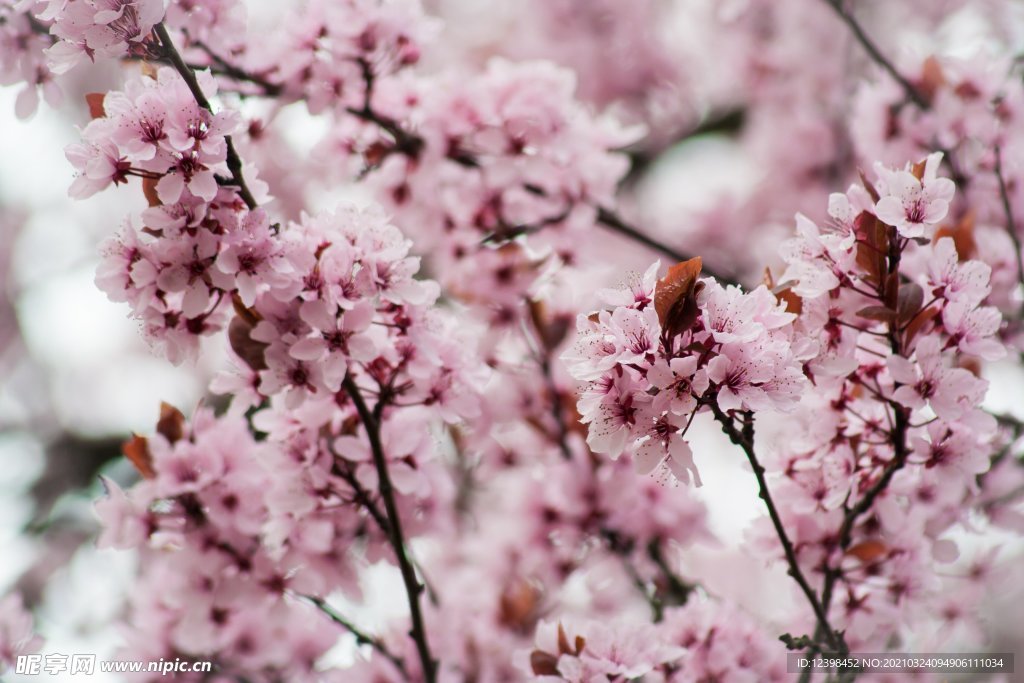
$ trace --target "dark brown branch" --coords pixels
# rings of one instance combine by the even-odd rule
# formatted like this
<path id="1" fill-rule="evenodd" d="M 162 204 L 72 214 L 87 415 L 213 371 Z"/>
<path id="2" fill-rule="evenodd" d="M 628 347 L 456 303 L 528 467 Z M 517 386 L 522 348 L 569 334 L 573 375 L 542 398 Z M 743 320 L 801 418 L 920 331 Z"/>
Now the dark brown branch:
<path id="1" fill-rule="evenodd" d="M 550 356 L 551 350 L 540 327 L 541 323 L 533 316 L 528 316 L 528 320 L 524 324 L 524 334 L 527 344 L 534 356 L 544 379 L 550 402 L 550 413 L 557 429 L 555 441 L 564 460 L 572 460 L 572 451 L 568 442 L 569 430 L 558 388 L 554 378 Z M 531 305 L 528 300 L 524 300 L 524 304 L 528 309 Z"/>
<path id="2" fill-rule="evenodd" d="M 901 86 L 909 100 L 922 109 L 929 109 L 929 102 L 916 86 L 900 73 L 890 61 L 885 57 L 850 11 L 846 9 L 844 0 L 824 0 L 834 10 L 839 17 L 849 28 L 858 42 L 864 49 L 875 63 L 883 69 Z"/>
<path id="3" fill-rule="evenodd" d="M 159 23 L 153 28 L 160 42 L 160 47 L 166 57 L 185 82 L 197 103 L 209 112 L 213 112 L 212 106 L 200 87 L 194 71 L 183 59 L 175 47 L 163 23 Z M 250 210 L 259 206 L 248 188 L 244 179 L 241 160 L 234 146 L 232 136 L 226 136 L 225 140 L 227 148 L 226 162 L 231 175 L 231 182 L 238 187 L 239 194 Z"/>
<path id="4" fill-rule="evenodd" d="M 423 670 L 424 682 L 436 683 L 437 663 L 432 657 L 429 646 L 420 604 L 420 596 L 425 589 L 416 576 L 414 567 L 406 551 L 405 540 L 386 458 L 381 441 L 379 425 L 374 414 L 368 407 L 353 377 L 350 373 L 344 379 L 343 386 L 353 402 L 367 434 L 379 480 L 379 493 L 384 502 L 389 524 L 389 539 L 403 579 L 409 605 L 412 625 L 410 635 L 415 642 Z"/>
<path id="5" fill-rule="evenodd" d="M 282 94 L 283 89 L 281 85 L 273 83 L 261 76 L 244 70 L 220 56 L 204 43 L 193 39 L 192 44 L 207 55 L 211 63 L 210 67 L 212 72 L 239 82 L 249 83 L 258 86 L 262 91 L 262 95 L 269 97 L 276 97 Z"/>
<path id="6" fill-rule="evenodd" d="M 665 152 L 680 144 L 699 136 L 716 134 L 723 135 L 732 135 L 741 131 L 746 121 L 746 109 L 737 107 L 714 111 L 704 117 L 695 126 L 681 129 L 674 138 L 655 147 L 645 146 L 632 147 L 623 151 L 630 157 L 630 168 L 620 185 L 627 187 L 636 183 Z"/>
<path id="7" fill-rule="evenodd" d="M 747 413 L 742 431 L 737 428 L 733 420 L 713 400 L 708 403 L 715 417 L 730 440 L 743 450 L 753 470 L 759 486 L 759 496 L 764 502 L 784 552 L 788 566 L 788 573 L 797 583 L 810 604 L 815 615 L 821 635 L 836 652 L 847 654 L 847 649 L 843 637 L 829 623 L 826 610 L 800 568 L 793 543 L 789 538 L 769 490 L 765 475 L 765 470 L 758 460 L 754 448 L 752 415 Z"/>
<path id="8" fill-rule="evenodd" d="M 347 461 L 332 449 L 330 449 L 335 458 L 335 466 L 333 470 L 335 474 L 345 480 L 352 488 L 355 502 L 364 507 L 385 535 L 390 535 L 390 525 L 387 518 L 370 496 L 369 492 L 361 485 Z M 344 470 L 340 464 L 344 463 Z"/>
<path id="9" fill-rule="evenodd" d="M 894 449 L 893 459 L 888 463 L 879 479 L 865 493 L 853 507 L 846 509 L 839 531 L 838 542 L 841 557 L 852 543 L 854 526 L 860 517 L 870 511 L 878 497 L 886 490 L 895 474 L 906 465 L 910 452 L 907 442 L 910 425 L 909 409 L 880 395 L 878 399 L 887 402 L 893 413 L 890 423 L 889 441 Z M 896 231 L 891 229 L 888 246 L 886 273 L 890 276 L 898 275 L 902 254 L 901 239 Z M 843 574 L 839 568 L 826 566 L 822 597 L 823 606 L 827 615 L 833 597 L 836 584 Z M 890 322 L 887 336 L 892 356 L 903 355 L 901 331 L 896 322 Z M 889 276 L 880 280 L 877 293 L 880 299 L 886 299 L 885 284 L 891 280 Z M 854 680 L 856 673 L 847 673 L 843 680 Z M 800 682 L 806 681 L 809 676 L 809 670 L 805 670 Z M 820 638 L 822 630 L 819 625 L 814 638 Z"/>
<path id="10" fill-rule="evenodd" d="M 391 652 L 381 640 L 368 634 L 360 629 L 334 609 L 321 598 L 308 595 L 300 595 L 315 606 L 330 619 L 344 628 L 355 636 L 357 644 L 370 646 L 395 666 L 406 680 L 410 679 L 403 659 Z"/>
<path id="11" fill-rule="evenodd" d="M 643 233 L 620 217 L 617 213 L 603 207 L 598 207 L 597 223 L 619 234 L 625 236 L 641 244 L 670 258 L 675 262 L 687 261 L 691 256 L 675 249 Z M 703 270 L 704 274 L 712 276 L 720 283 L 724 285 L 733 284 L 738 284 L 737 280 L 731 276 L 716 272 L 704 266 Z"/>

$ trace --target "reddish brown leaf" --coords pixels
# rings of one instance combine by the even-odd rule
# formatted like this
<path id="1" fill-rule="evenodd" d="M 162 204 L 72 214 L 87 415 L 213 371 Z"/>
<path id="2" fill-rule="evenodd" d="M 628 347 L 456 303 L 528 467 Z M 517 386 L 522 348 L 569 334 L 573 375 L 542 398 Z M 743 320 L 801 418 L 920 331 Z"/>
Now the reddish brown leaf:
<path id="1" fill-rule="evenodd" d="M 976 377 L 981 377 L 981 370 L 982 370 L 980 361 L 977 358 L 962 356 L 957 357 L 957 366 L 967 370 L 972 373 Z"/>
<path id="2" fill-rule="evenodd" d="M 567 636 L 561 623 L 558 624 L 557 639 L 558 647 L 560 655 L 565 654 L 572 654 L 573 652 L 569 644 Z"/>
<path id="3" fill-rule="evenodd" d="M 145 177 L 142 180 L 142 187 L 143 193 L 150 207 L 160 206 L 162 204 L 157 193 L 156 187 L 158 180 L 153 178 Z"/>
<path id="4" fill-rule="evenodd" d="M 923 326 L 939 314 L 940 311 L 936 306 L 928 309 L 920 311 L 907 325 L 905 331 L 905 342 L 908 347 L 912 344 L 914 337 L 922 330 Z"/>
<path id="5" fill-rule="evenodd" d="M 802 314 L 802 298 L 795 294 L 791 289 L 788 288 L 777 295 L 786 305 L 786 311 L 798 315 Z"/>
<path id="6" fill-rule="evenodd" d="M 953 88 L 953 92 L 959 97 L 964 100 L 975 100 L 981 97 L 984 93 L 974 83 L 965 80 L 960 82 Z M 997 109 L 997 116 L 1000 112 L 1000 106 L 1005 107 L 1006 103 L 1004 99 L 1000 99 Z"/>
<path id="7" fill-rule="evenodd" d="M 658 281 L 655 288 L 654 303 L 660 323 L 664 326 L 672 309 L 683 298 L 692 292 L 702 268 L 702 257 L 696 257 L 670 267 L 665 277 Z"/>
<path id="8" fill-rule="evenodd" d="M 695 257 L 670 267 L 665 277 L 658 281 L 655 288 L 654 305 L 664 333 L 670 338 L 691 327 L 698 313 L 695 298 L 701 285 L 697 282 L 702 266 L 702 257 Z"/>
<path id="9" fill-rule="evenodd" d="M 122 444 L 122 453 L 136 468 L 144 478 L 151 479 L 155 477 L 155 472 L 152 466 L 152 457 L 148 447 L 148 442 L 146 438 L 133 434 L 132 438 Z"/>
<path id="10" fill-rule="evenodd" d="M 900 287 L 899 272 L 890 272 L 885 279 L 885 284 L 883 292 L 883 299 L 886 306 L 895 310 L 898 304 Z"/>
<path id="11" fill-rule="evenodd" d="M 951 237 L 954 241 L 958 256 L 961 262 L 971 259 L 977 254 L 977 244 L 974 237 L 975 223 L 975 214 L 974 210 L 969 210 L 958 223 L 940 227 L 936 232 L 933 243 L 944 237 Z"/>
<path id="12" fill-rule="evenodd" d="M 538 650 L 533 650 L 530 655 L 530 662 L 533 674 L 537 676 L 545 675 L 550 676 L 558 676 L 559 674 L 557 667 L 558 659 L 555 655 Z"/>
<path id="13" fill-rule="evenodd" d="M 268 344 L 254 340 L 250 334 L 255 324 L 237 314 L 230 322 L 228 328 L 228 340 L 233 351 L 251 368 L 256 371 L 266 370 L 265 352 Z"/>
<path id="14" fill-rule="evenodd" d="M 885 226 L 878 221 L 874 215 L 867 212 L 863 212 L 855 218 L 854 227 L 858 240 L 857 246 L 856 261 L 858 265 L 866 274 L 866 280 L 876 286 L 881 286 L 883 274 L 885 270 L 885 259 L 887 251 L 887 245 L 882 236 L 885 232 Z"/>
<path id="15" fill-rule="evenodd" d="M 888 553 L 889 549 L 885 544 L 877 540 L 867 540 L 858 543 L 849 548 L 846 552 L 847 555 L 852 556 L 865 563 L 870 563 L 880 559 Z"/>
<path id="16" fill-rule="evenodd" d="M 899 290 L 897 303 L 898 321 L 902 324 L 910 321 L 922 308 L 924 301 L 924 293 L 922 288 L 915 283 L 904 283 Z"/>
<path id="17" fill-rule="evenodd" d="M 939 89 L 946 85 L 946 79 L 944 75 L 940 64 L 934 56 L 929 56 L 924 62 L 922 66 L 922 72 L 920 80 L 918 84 L 918 88 L 928 101 L 932 100 Z"/>
<path id="18" fill-rule="evenodd" d="M 104 93 L 88 93 L 84 96 L 89 109 L 90 117 L 93 119 L 101 118 L 105 117 L 104 103 L 105 95 Z"/>
<path id="19" fill-rule="evenodd" d="M 859 317 L 874 321 L 890 323 L 895 322 L 897 318 L 897 311 L 883 306 L 868 306 L 858 311 L 857 314 Z"/>
<path id="20" fill-rule="evenodd" d="M 162 435 L 172 444 L 177 443 L 184 435 L 184 430 L 185 418 L 181 411 L 165 402 L 161 402 L 160 411 L 160 416 L 155 430 Z"/>
<path id="21" fill-rule="evenodd" d="M 529 308 L 530 315 L 541 342 L 545 349 L 552 351 L 560 345 L 570 330 L 570 320 L 562 315 L 550 320 L 542 301 L 529 301 Z"/>
<path id="22" fill-rule="evenodd" d="M 875 204 L 879 201 L 880 197 L 874 186 L 870 183 L 862 170 L 858 168 L 858 174 L 862 184 Z"/>
<path id="23" fill-rule="evenodd" d="M 236 314 L 251 326 L 255 326 L 261 319 L 260 315 L 253 309 L 246 307 L 240 296 L 237 292 L 233 292 L 231 296 L 232 306 Z"/>
<path id="24" fill-rule="evenodd" d="M 499 599 L 499 621 L 507 627 L 525 633 L 532 628 L 537 618 L 541 594 L 539 589 L 532 583 L 516 576 L 505 587 Z"/>

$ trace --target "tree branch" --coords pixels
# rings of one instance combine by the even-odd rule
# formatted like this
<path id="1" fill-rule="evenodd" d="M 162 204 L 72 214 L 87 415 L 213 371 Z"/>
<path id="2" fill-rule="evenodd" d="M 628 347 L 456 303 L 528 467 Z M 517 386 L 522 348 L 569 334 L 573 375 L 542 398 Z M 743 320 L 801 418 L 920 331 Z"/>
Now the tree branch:
<path id="1" fill-rule="evenodd" d="M 604 207 L 597 207 L 598 212 L 597 219 L 598 223 L 611 230 L 670 258 L 675 262 L 687 261 L 691 256 L 673 248 L 643 233 L 635 227 L 624 220 L 616 213 Z M 738 284 L 737 280 L 730 276 L 716 272 L 710 268 L 704 267 L 702 272 L 713 277 L 723 285 Z"/>
<path id="2" fill-rule="evenodd" d="M 203 108 L 212 113 L 212 106 L 200 87 L 194 71 L 183 59 L 175 47 L 165 27 L 162 22 L 155 25 L 154 30 L 159 40 L 161 49 L 166 57 L 185 82 L 197 103 Z M 250 210 L 257 208 L 258 204 L 248 188 L 244 179 L 241 161 L 233 143 L 232 137 L 228 135 L 225 139 L 227 149 L 226 162 L 231 175 L 231 182 L 239 188 L 239 194 Z"/>
<path id="3" fill-rule="evenodd" d="M 759 463 L 754 450 L 752 417 L 748 412 L 742 431 L 737 429 L 733 421 L 718 405 L 715 399 L 708 403 L 716 419 L 732 442 L 742 448 L 753 470 L 759 486 L 759 497 L 764 501 L 777 535 L 782 545 L 788 566 L 788 573 L 797 583 L 810 604 L 815 614 L 819 629 L 830 646 L 840 653 L 847 654 L 847 648 L 843 638 L 829 623 L 826 610 L 800 568 L 794 546 L 789 538 L 769 490 L 765 476 L 765 468 Z"/>
<path id="4" fill-rule="evenodd" d="M 322 599 L 318 597 L 309 595 L 299 595 L 315 606 L 330 619 L 347 630 L 355 636 L 357 644 L 370 646 L 395 666 L 406 680 L 410 679 L 403 659 L 391 652 L 381 640 L 364 632 L 343 616 Z"/>
<path id="5" fill-rule="evenodd" d="M 347 374 L 342 385 L 355 406 L 367 434 L 379 480 L 379 492 L 384 502 L 389 524 L 389 537 L 404 583 L 410 610 L 412 625 L 410 635 L 415 642 L 422 667 L 425 683 L 437 683 L 437 662 L 432 657 L 429 646 L 420 604 L 420 596 L 425 589 L 416 576 L 414 567 L 406 551 L 402 527 L 385 455 L 381 441 L 379 425 L 373 413 L 368 407 L 352 375 Z"/>
<path id="6" fill-rule="evenodd" d="M 923 94 L 904 76 L 897 69 L 883 54 L 867 34 L 852 13 L 846 9 L 844 0 L 824 0 L 834 10 L 839 17 L 849 28 L 858 42 L 865 50 L 874 62 L 886 71 L 903 89 L 909 100 L 922 109 L 929 109 L 929 103 Z"/>
<path id="7" fill-rule="evenodd" d="M 1002 157 L 1000 145 L 995 145 L 995 166 L 994 171 L 998 181 L 1000 195 L 1006 220 L 1006 230 L 1014 246 L 1015 258 L 1019 283 L 1024 294 L 1024 255 L 1022 255 L 1022 243 L 1017 231 L 1006 183 L 1002 168 Z M 1024 303 L 1022 303 L 1022 314 L 1024 314 Z"/>
<path id="8" fill-rule="evenodd" d="M 366 64 L 363 71 L 367 94 L 362 107 L 346 107 L 347 112 L 365 122 L 374 124 L 392 138 L 395 150 L 412 158 L 419 156 L 425 145 L 425 141 L 421 136 L 406 129 L 397 121 L 379 113 L 371 105 L 373 78 L 372 72 Z M 598 224 L 666 256 L 677 262 L 687 260 L 692 257 L 643 233 L 612 210 L 605 207 L 598 207 Z M 167 57 L 186 81 L 200 105 L 210 110 L 209 103 L 203 95 L 192 70 L 174 49 L 163 25 L 159 23 L 155 29 L 168 53 Z M 209 51 L 205 46 L 199 45 L 215 62 L 221 73 L 233 79 L 252 83 L 263 88 L 265 95 L 272 97 L 281 94 L 281 88 L 256 75 L 248 73 Z M 233 174 L 232 178 L 243 190 L 243 200 L 250 196 L 241 175 L 241 167 L 229 136 L 227 140 L 228 146 L 228 165 Z M 466 167 L 477 168 L 481 165 L 471 153 L 461 150 L 449 154 L 449 159 Z M 706 267 L 704 271 L 724 284 L 738 284 L 733 277 L 714 273 Z"/>

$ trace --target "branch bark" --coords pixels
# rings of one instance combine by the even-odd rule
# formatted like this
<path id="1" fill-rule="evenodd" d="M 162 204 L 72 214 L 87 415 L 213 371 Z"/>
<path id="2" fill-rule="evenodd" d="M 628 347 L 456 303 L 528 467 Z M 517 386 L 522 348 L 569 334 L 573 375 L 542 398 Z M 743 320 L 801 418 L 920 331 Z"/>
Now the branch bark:
<path id="1" fill-rule="evenodd" d="M 175 47 L 163 23 L 159 23 L 153 28 L 160 42 L 160 47 L 166 57 L 185 82 L 197 103 L 209 112 L 213 113 L 213 108 L 200 87 L 194 71 L 184 60 Z M 241 160 L 234 146 L 232 137 L 228 135 L 225 139 L 227 149 L 226 156 L 226 162 L 231 175 L 231 182 L 238 187 L 240 196 L 250 210 L 257 208 L 258 204 L 248 188 L 243 175 Z"/>
<path id="2" fill-rule="evenodd" d="M 787 533 L 769 490 L 765 475 L 765 470 L 758 460 L 754 449 L 752 416 L 748 412 L 742 430 L 737 428 L 733 420 L 717 405 L 717 401 L 710 401 L 709 405 L 715 418 L 731 441 L 742 448 L 753 470 L 759 486 L 759 496 L 765 504 L 779 540 L 782 545 L 788 566 L 788 573 L 797 583 L 810 604 L 815 615 L 822 638 L 838 653 L 847 654 L 847 647 L 841 634 L 832 628 L 828 620 L 827 610 L 805 577 L 799 565 L 794 546 Z"/>
<path id="3" fill-rule="evenodd" d="M 360 629 L 334 609 L 322 599 L 315 596 L 301 595 L 315 606 L 330 619 L 344 628 L 355 636 L 357 644 L 370 646 L 395 666 L 406 680 L 410 679 L 403 659 L 391 652 L 381 640 L 368 634 Z"/>
<path id="4" fill-rule="evenodd" d="M 367 405 L 353 377 L 349 373 L 343 382 L 343 387 L 355 406 L 367 434 L 379 480 L 379 492 L 384 504 L 389 523 L 389 540 L 399 566 L 408 599 L 412 624 L 410 635 L 415 642 L 426 683 L 437 683 L 437 663 L 431 655 L 419 599 L 426 588 L 417 578 L 413 564 L 407 552 L 401 521 L 383 447 L 381 442 L 379 423 Z"/>
<path id="5" fill-rule="evenodd" d="M 877 46 L 867 34 L 859 22 L 850 11 L 846 9 L 844 0 L 824 0 L 848 27 L 858 42 L 864 49 L 875 63 L 885 70 L 903 89 L 909 100 L 922 109 L 929 109 L 929 103 L 919 89 L 915 86 L 903 75 L 895 67 L 884 55 Z"/>

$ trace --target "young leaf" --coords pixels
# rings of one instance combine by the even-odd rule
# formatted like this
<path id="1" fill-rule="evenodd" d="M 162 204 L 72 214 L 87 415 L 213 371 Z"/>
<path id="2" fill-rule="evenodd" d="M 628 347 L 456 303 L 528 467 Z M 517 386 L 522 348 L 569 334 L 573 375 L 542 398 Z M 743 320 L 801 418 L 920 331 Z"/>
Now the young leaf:
<path id="1" fill-rule="evenodd" d="M 105 93 L 88 93 L 84 96 L 89 109 L 90 117 L 93 119 L 101 118 L 105 117 L 104 101 L 105 97 Z"/>
<path id="2" fill-rule="evenodd" d="M 702 257 L 696 257 L 670 267 L 665 277 L 657 281 L 654 296 L 654 305 L 665 336 L 669 338 L 673 337 L 689 328 L 697 318 L 698 310 L 695 298 L 701 287 L 697 280 L 700 274 L 702 266 Z"/>
<path id="3" fill-rule="evenodd" d="M 161 402 L 160 411 L 160 416 L 156 427 L 156 431 L 165 437 L 169 443 L 174 444 L 184 436 L 184 430 L 185 418 L 181 411 L 165 402 Z"/>
<path id="4" fill-rule="evenodd" d="M 559 674 L 557 666 L 558 662 L 558 658 L 554 655 L 538 650 L 533 650 L 530 655 L 530 663 L 533 674 L 537 676 L 558 676 Z"/>
<path id="5" fill-rule="evenodd" d="M 136 468 L 144 478 L 151 479 L 155 477 L 155 472 L 152 466 L 152 457 L 148 447 L 148 442 L 146 438 L 134 434 L 131 439 L 123 443 L 121 449 L 123 454 Z"/>

